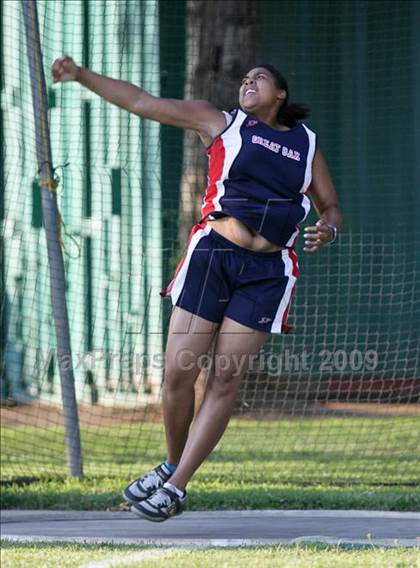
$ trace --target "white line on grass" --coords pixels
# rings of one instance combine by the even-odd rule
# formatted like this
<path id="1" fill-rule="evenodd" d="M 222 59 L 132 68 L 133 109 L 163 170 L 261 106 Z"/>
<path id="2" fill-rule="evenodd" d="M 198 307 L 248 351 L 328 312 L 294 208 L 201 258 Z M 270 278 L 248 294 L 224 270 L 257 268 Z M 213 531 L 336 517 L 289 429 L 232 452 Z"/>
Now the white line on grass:
<path id="1" fill-rule="evenodd" d="M 78 568 L 111 568 L 123 565 L 136 564 L 146 560 L 159 558 L 173 554 L 173 549 L 164 549 L 162 550 L 147 550 L 126 556 L 117 556 L 104 560 L 91 562 L 82 565 Z"/>

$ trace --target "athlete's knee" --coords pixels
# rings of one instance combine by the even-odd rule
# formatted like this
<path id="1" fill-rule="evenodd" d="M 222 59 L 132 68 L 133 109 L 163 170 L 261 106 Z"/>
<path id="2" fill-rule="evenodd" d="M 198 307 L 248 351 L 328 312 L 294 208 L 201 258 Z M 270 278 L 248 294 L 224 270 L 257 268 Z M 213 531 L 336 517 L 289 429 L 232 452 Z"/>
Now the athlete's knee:
<path id="1" fill-rule="evenodd" d="M 235 395 L 239 387 L 241 380 L 241 376 L 235 373 L 231 370 L 228 370 L 217 373 L 213 372 L 209 380 L 209 389 L 212 393 L 222 397 L 227 396 L 231 396 Z"/>
<path id="2" fill-rule="evenodd" d="M 178 369 L 166 369 L 164 378 L 163 387 L 164 394 L 170 394 L 180 392 L 186 390 L 191 387 L 188 375 Z"/>
<path id="3" fill-rule="evenodd" d="M 170 358 L 167 358 L 165 366 L 165 374 L 163 386 L 165 392 L 170 393 L 181 392 L 193 388 L 196 379 L 199 371 L 194 365 L 190 365 L 177 359 L 175 356 Z"/>

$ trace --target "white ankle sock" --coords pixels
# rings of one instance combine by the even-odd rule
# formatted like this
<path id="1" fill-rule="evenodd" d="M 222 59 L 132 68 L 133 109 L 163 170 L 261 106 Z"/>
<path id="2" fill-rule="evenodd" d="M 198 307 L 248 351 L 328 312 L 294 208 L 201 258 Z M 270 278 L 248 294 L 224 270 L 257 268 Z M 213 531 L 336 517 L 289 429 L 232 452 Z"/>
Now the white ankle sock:
<path id="1" fill-rule="evenodd" d="M 185 491 L 182 491 L 169 482 L 165 482 L 163 486 L 163 487 L 167 488 L 171 491 L 177 494 L 177 496 L 181 498 L 185 496 Z"/>

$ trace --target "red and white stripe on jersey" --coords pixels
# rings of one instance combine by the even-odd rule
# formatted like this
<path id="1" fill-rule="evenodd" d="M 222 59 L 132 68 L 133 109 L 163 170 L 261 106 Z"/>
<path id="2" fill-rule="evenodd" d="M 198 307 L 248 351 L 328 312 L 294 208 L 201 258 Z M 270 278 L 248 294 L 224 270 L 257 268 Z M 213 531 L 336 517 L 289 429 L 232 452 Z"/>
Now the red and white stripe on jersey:
<path id="1" fill-rule="evenodd" d="M 224 196 L 225 192 L 224 180 L 228 178 L 230 169 L 235 159 L 241 150 L 242 140 L 240 133 L 240 126 L 248 116 L 242 111 L 238 110 L 235 118 L 222 134 L 218 136 L 208 151 L 209 160 L 208 185 L 205 193 L 204 200 L 201 210 L 201 219 L 204 219 L 208 213 L 215 211 L 221 211 L 220 199 Z"/>
<path id="2" fill-rule="evenodd" d="M 287 334 L 290 330 L 290 328 L 287 324 L 287 320 L 296 281 L 299 274 L 299 268 L 297 255 L 293 249 L 287 249 L 282 256 L 282 259 L 285 266 L 285 274 L 288 278 L 287 286 L 282 299 L 277 310 L 276 314 L 270 329 L 271 333 L 275 333 L 278 334 L 283 332 Z"/>
<path id="3" fill-rule="evenodd" d="M 162 297 L 169 296 L 171 297 L 172 304 L 175 305 L 180 295 L 185 282 L 186 277 L 191 257 L 196 247 L 201 239 L 210 233 L 211 227 L 204 222 L 195 225 L 192 229 L 188 238 L 186 251 L 177 267 L 173 278 L 165 290 L 161 291 L 160 294 Z"/>

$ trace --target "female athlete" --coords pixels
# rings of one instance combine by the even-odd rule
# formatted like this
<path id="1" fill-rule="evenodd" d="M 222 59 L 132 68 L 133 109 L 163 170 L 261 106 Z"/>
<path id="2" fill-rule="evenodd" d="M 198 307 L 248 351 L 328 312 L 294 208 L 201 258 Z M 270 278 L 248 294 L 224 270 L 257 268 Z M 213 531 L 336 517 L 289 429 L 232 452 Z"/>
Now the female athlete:
<path id="1" fill-rule="evenodd" d="M 165 357 L 165 377 L 162 390 L 163 410 L 168 454 L 166 460 L 151 471 L 130 483 L 122 493 L 136 515 L 152 521 L 163 521 L 183 511 L 187 497 L 186 487 L 190 479 L 221 438 L 230 419 L 241 378 L 249 367 L 248 360 L 257 353 L 270 335 L 287 332 L 287 318 L 293 290 L 298 274 L 298 264 L 294 248 L 299 231 L 298 226 L 307 216 L 310 206 L 309 195 L 319 217 L 317 225 L 305 227 L 305 251 L 312 254 L 334 239 L 343 225 L 336 194 L 325 160 L 317 146 L 316 134 L 300 121 L 308 115 L 308 109 L 302 105 L 289 104 L 287 82 L 272 65 L 259 65 L 246 73 L 239 88 L 239 106 L 228 113 L 203 100 L 186 101 L 155 97 L 129 82 L 108 78 L 76 65 L 70 56 L 57 58 L 52 67 L 53 82 L 76 81 L 110 102 L 145 119 L 195 131 L 206 148 L 209 158 L 208 186 L 203 199 L 200 221 L 191 230 L 184 255 L 170 283 L 160 295 L 170 297 L 173 304 Z M 200 371 L 200 356 L 207 354 L 214 340 L 213 363 L 210 368 L 202 404 L 194 420 L 194 385 Z"/>

